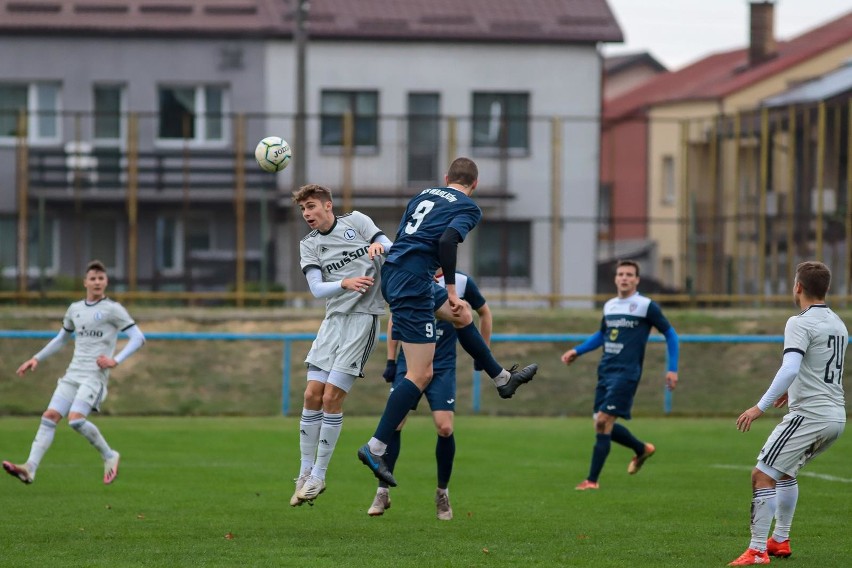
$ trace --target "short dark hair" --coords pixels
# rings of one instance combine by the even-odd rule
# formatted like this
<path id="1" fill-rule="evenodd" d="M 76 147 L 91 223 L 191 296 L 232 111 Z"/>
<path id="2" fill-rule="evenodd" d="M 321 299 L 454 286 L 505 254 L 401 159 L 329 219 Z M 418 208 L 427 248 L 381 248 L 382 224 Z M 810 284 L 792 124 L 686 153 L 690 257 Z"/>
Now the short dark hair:
<path id="1" fill-rule="evenodd" d="M 478 178 L 478 167 L 474 161 L 465 157 L 459 157 L 452 162 L 447 172 L 447 183 L 458 183 L 464 186 L 471 186 Z"/>
<path id="2" fill-rule="evenodd" d="M 95 259 L 87 263 L 86 273 L 93 270 L 96 271 L 106 273 L 106 268 L 103 262 L 99 260 Z"/>
<path id="3" fill-rule="evenodd" d="M 296 203 L 300 203 L 314 197 L 318 198 L 322 202 L 332 202 L 331 190 L 323 186 L 316 184 L 309 184 L 301 187 L 293 193 L 293 201 Z"/>
<path id="4" fill-rule="evenodd" d="M 640 276 L 640 269 L 639 265 L 636 261 L 630 260 L 618 260 L 616 266 L 616 273 L 619 267 L 626 266 L 630 266 L 634 267 L 637 277 Z"/>
<path id="5" fill-rule="evenodd" d="M 831 280 L 831 273 L 829 268 L 823 263 L 816 261 L 807 261 L 799 264 L 796 269 L 796 280 L 801 284 L 805 294 L 807 297 L 818 300 L 823 300 L 828 292 Z"/>

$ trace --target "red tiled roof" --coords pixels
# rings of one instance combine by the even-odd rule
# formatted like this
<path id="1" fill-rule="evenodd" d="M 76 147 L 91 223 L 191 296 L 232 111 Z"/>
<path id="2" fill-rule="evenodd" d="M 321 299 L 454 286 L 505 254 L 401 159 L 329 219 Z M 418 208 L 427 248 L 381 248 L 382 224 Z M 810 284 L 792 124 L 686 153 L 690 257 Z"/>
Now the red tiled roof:
<path id="1" fill-rule="evenodd" d="M 698 61 L 678 71 L 659 75 L 623 95 L 605 103 L 604 116 L 608 119 L 616 119 L 642 112 L 648 107 L 658 104 L 694 100 L 717 100 L 770 77 L 832 48 L 852 40 L 852 11 L 839 18 L 787 41 L 777 43 L 777 56 L 754 67 L 747 67 L 748 53 L 747 48 L 718 53 Z"/>
<path id="2" fill-rule="evenodd" d="M 500 41 L 551 43 L 623 42 L 622 32 L 606 0 L 415 0 L 311 0 L 307 27 L 311 36 L 326 39 Z M 103 34 L 132 33 L 136 35 L 226 35 L 280 37 L 291 37 L 294 23 L 293 12 L 298 0 L 0 0 L 0 33 L 72 33 Z"/>

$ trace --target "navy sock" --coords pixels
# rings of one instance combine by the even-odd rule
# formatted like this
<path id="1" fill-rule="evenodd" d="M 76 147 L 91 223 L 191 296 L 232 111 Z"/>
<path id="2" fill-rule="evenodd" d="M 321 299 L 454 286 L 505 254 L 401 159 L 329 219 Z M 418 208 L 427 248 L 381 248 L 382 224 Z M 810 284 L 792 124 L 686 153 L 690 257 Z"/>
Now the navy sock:
<path id="1" fill-rule="evenodd" d="M 595 444 L 593 450 L 591 465 L 588 480 L 593 482 L 597 482 L 611 448 L 611 436 L 607 434 L 597 434 Z"/>
<path id="2" fill-rule="evenodd" d="M 386 465 L 391 472 L 394 472 L 395 464 L 401 452 L 401 431 L 395 430 L 391 438 L 387 444 L 386 451 L 383 457 Z M 383 481 L 379 481 L 379 487 L 388 488 L 388 484 Z"/>
<path id="3" fill-rule="evenodd" d="M 438 436 L 436 446 L 437 476 L 437 486 L 441 489 L 447 489 L 452 472 L 455 452 L 455 443 L 454 434 L 447 437 Z"/>
<path id="4" fill-rule="evenodd" d="M 482 337 L 477 327 L 472 323 L 462 328 L 456 328 L 458 340 L 463 348 L 483 369 L 491 378 L 495 378 L 502 372 L 503 368 L 495 359 L 490 349 Z"/>
<path id="5" fill-rule="evenodd" d="M 397 428 L 417 401 L 421 395 L 419 388 L 410 380 L 406 378 L 392 391 L 387 401 L 386 406 L 373 437 L 386 444 L 388 444 Z"/>
<path id="6" fill-rule="evenodd" d="M 631 449 L 638 455 L 644 454 L 645 449 L 645 444 L 639 440 L 625 427 L 617 423 L 615 423 L 611 435 L 612 441 Z"/>

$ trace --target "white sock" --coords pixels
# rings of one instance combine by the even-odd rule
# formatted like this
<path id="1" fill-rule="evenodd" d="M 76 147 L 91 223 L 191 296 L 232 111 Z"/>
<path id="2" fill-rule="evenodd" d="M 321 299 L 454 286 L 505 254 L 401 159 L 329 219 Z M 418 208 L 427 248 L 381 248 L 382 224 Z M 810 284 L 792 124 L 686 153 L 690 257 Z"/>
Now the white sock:
<path id="1" fill-rule="evenodd" d="M 109 446 L 97 427 L 93 424 L 84 418 L 82 419 L 69 421 L 69 425 L 86 438 L 100 453 L 103 459 L 111 458 L 115 454 Z"/>
<path id="2" fill-rule="evenodd" d="M 776 492 L 775 488 L 762 488 L 754 490 L 753 495 L 751 517 L 751 540 L 749 548 L 760 551 L 766 551 L 766 542 L 768 538 L 771 524 L 775 514 L 776 502 Z"/>
<path id="3" fill-rule="evenodd" d="M 34 475 L 43 457 L 53 442 L 57 424 L 46 418 L 41 418 L 41 422 L 34 439 L 31 447 L 31 451 L 27 460 L 26 465 L 31 475 Z"/>
<path id="4" fill-rule="evenodd" d="M 314 463 L 320 436 L 320 431 L 322 424 L 322 418 L 323 414 L 321 410 L 311 410 L 303 408 L 300 424 L 300 440 L 301 462 L 300 474 L 309 473 L 312 468 Z"/>
<path id="5" fill-rule="evenodd" d="M 311 475 L 320 479 L 325 479 L 327 469 L 342 428 L 343 414 L 341 413 L 333 414 L 324 412 L 319 437 L 319 442 L 317 452 L 317 457 L 312 469 Z"/>
<path id="6" fill-rule="evenodd" d="M 511 373 L 508 370 L 504 369 L 496 376 L 491 379 L 495 386 L 499 387 L 504 385 L 508 382 L 511 377 Z"/>
<path id="7" fill-rule="evenodd" d="M 374 437 L 372 437 L 368 442 L 368 446 L 372 454 L 379 456 L 383 456 L 385 453 L 387 448 L 387 444 L 381 441 Z"/>
<path id="8" fill-rule="evenodd" d="M 776 522 L 773 534 L 773 538 L 778 542 L 782 542 L 789 539 L 789 533 L 796 507 L 798 496 L 798 487 L 797 480 L 793 478 L 794 479 L 778 481 L 776 485 L 776 507 L 775 518 Z"/>
<path id="9" fill-rule="evenodd" d="M 389 493 L 389 488 L 385 487 L 378 487 L 377 490 L 377 495 L 383 495 L 381 494 L 388 495 Z"/>

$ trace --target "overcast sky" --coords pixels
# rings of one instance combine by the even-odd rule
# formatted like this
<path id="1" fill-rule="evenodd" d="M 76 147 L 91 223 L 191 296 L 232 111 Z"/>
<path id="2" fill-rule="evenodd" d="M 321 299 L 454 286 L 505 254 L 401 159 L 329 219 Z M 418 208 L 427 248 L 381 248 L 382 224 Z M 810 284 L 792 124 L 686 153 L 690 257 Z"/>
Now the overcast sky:
<path id="1" fill-rule="evenodd" d="M 607 0 L 617 19 L 625 36 L 624 44 L 605 44 L 603 53 L 610 55 L 628 52 L 648 51 L 670 69 L 675 70 L 711 53 L 744 47 L 748 44 L 749 0 Z M 789 39 L 852 10 L 852 0 L 777 0 L 775 8 L 775 35 L 778 40 Z"/>

